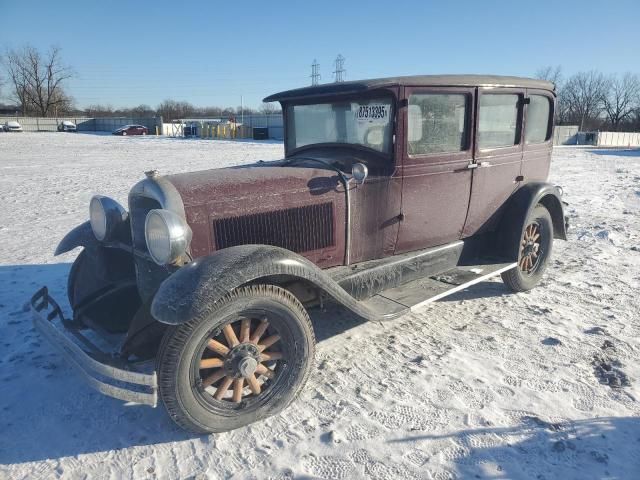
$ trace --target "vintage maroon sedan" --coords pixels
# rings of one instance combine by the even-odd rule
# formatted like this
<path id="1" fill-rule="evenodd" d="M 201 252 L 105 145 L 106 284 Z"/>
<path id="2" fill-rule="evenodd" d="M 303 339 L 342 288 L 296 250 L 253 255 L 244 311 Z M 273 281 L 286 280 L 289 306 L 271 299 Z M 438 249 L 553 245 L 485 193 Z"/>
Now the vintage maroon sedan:
<path id="1" fill-rule="evenodd" d="M 194 432 L 215 432 L 237 428 L 283 410 L 302 389 L 313 366 L 315 338 L 307 309 L 329 298 L 366 320 L 389 320 L 498 274 L 512 291 L 529 290 L 539 282 L 549 262 L 554 238 L 565 239 L 566 227 L 560 188 L 546 182 L 551 158 L 555 94 L 551 82 L 514 77 L 449 75 L 389 78 L 322 85 L 283 92 L 264 100 L 281 102 L 285 119 L 285 158 L 238 167 L 164 176 L 153 170 L 129 191 L 128 210 L 106 196 L 91 199 L 88 221 L 70 232 L 57 247 L 56 255 L 83 246 L 70 271 L 67 294 L 74 316 L 68 320 L 44 287 L 32 299 L 35 326 L 58 347 L 98 390 L 113 397 L 156 406 L 158 392 L 173 421 Z M 104 337 L 99 348 L 84 334 L 88 329 Z"/>
<path id="2" fill-rule="evenodd" d="M 112 133 L 114 135 L 128 136 L 135 135 L 148 135 L 148 128 L 144 126 L 140 125 L 126 125 L 119 128 Z"/>

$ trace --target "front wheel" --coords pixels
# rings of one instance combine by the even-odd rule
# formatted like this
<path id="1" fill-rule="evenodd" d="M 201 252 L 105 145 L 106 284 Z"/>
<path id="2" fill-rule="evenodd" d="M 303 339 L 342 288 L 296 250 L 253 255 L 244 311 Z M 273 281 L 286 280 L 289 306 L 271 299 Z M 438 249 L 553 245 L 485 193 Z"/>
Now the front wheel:
<path id="1" fill-rule="evenodd" d="M 315 339 L 310 320 L 305 309 L 289 291 L 273 285 L 250 285 L 235 290 L 213 305 L 207 316 L 167 329 L 157 357 L 160 394 L 170 416 L 181 427 L 197 433 L 208 433 L 232 430 L 278 413 L 291 403 L 304 386 L 313 364 Z"/>
<path id="2" fill-rule="evenodd" d="M 552 252 L 553 236 L 553 224 L 549 211 L 542 205 L 538 204 L 531 213 L 520 236 L 520 242 L 518 250 L 518 262 L 517 266 L 501 274 L 504 283 L 512 290 L 516 292 L 521 292 L 529 290 L 536 286 L 540 281 L 548 264 Z"/>

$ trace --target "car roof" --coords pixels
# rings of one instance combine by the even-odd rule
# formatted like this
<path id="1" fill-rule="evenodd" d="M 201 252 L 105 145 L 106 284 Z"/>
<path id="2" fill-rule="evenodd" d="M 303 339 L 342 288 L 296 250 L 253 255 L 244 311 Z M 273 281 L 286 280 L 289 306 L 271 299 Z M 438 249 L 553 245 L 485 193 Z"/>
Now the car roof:
<path id="1" fill-rule="evenodd" d="M 263 102 L 284 101 L 308 97 L 358 93 L 373 89 L 397 86 L 459 86 L 463 87 L 488 86 L 532 88 L 554 91 L 555 87 L 553 83 L 547 81 L 523 77 L 491 75 L 459 74 L 449 74 L 445 75 L 426 75 L 404 76 L 359 80 L 306 87 L 283 91 L 264 98 Z"/>

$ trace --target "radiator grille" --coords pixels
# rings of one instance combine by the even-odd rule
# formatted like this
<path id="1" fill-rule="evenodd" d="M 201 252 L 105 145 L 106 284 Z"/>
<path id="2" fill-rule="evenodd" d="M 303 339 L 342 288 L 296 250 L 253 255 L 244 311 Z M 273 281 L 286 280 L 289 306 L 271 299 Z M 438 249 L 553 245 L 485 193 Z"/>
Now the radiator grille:
<path id="1" fill-rule="evenodd" d="M 160 204 L 155 200 L 141 196 L 137 196 L 130 198 L 130 214 L 132 237 L 134 248 L 141 251 L 146 252 L 147 250 L 145 235 L 145 222 L 147 213 L 151 210 L 161 208 Z"/>
<path id="2" fill-rule="evenodd" d="M 325 203 L 269 212 L 214 220 L 213 227 L 217 250 L 243 244 L 264 244 L 278 246 L 296 252 L 303 252 L 316 250 L 334 245 L 334 216 L 332 203 Z"/>

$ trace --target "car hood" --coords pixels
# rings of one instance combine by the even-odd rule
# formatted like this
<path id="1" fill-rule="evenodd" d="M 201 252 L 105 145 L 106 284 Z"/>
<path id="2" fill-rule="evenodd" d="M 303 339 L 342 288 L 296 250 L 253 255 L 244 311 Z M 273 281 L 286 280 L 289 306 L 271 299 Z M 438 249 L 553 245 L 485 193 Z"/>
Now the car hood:
<path id="1" fill-rule="evenodd" d="M 322 191 L 329 185 L 335 186 L 339 181 L 339 176 L 336 171 L 325 168 L 316 168 L 283 166 L 283 162 L 267 162 L 246 166 L 230 167 L 171 175 L 164 177 L 174 185 L 181 195 L 185 208 L 204 204 L 233 203 L 247 199 L 253 199 L 257 196 L 262 197 L 280 196 L 301 193 L 312 195 Z"/>
<path id="2" fill-rule="evenodd" d="M 176 189 L 180 195 L 183 203 L 187 222 L 193 230 L 192 250 L 195 256 L 205 255 L 220 247 L 220 242 L 216 240 L 213 230 L 218 221 L 229 218 L 249 219 L 261 217 L 268 218 L 272 225 L 280 220 L 270 215 L 284 215 L 298 208 L 310 212 L 316 207 L 329 208 L 335 221 L 345 216 L 345 196 L 343 184 L 339 173 L 329 168 L 304 166 L 287 166 L 282 162 L 261 162 L 253 165 L 216 169 L 164 176 Z M 331 249 L 329 257 L 338 258 L 338 245 Z M 256 243 L 256 238 L 247 239 L 246 243 Z"/>

